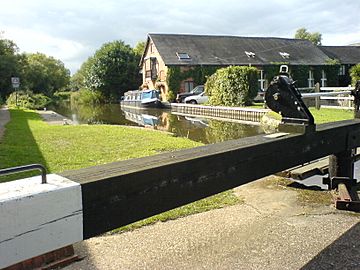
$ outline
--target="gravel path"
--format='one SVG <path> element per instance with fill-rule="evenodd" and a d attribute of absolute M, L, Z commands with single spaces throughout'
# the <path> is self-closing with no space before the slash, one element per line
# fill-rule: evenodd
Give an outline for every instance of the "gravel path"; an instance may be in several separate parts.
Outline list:
<path fill-rule="evenodd" d="M 0 139 L 1 139 L 3 135 L 5 130 L 5 126 L 10 120 L 10 114 L 7 108 L 5 107 L 1 107 L 0 110 Z"/>
<path fill-rule="evenodd" d="M 244 199 L 246 203 L 237 205 L 190 216 L 176 220 L 157 224 L 126 233 L 96 237 L 75 245 L 76 252 L 85 259 L 63 269 L 67 270 L 84 269 L 277 269 L 360 269 L 360 244 L 359 240 L 360 230 L 360 215 L 335 210 L 332 206 L 316 205 L 304 205 L 297 200 L 298 191 L 275 188 L 269 179 L 255 182 L 236 189 L 236 193 Z"/>
<path fill-rule="evenodd" d="M 42 117 L 45 122 L 51 125 L 72 125 L 74 124 L 73 121 L 67 118 L 66 117 L 55 112 L 50 110 L 38 110 L 37 113 Z"/>

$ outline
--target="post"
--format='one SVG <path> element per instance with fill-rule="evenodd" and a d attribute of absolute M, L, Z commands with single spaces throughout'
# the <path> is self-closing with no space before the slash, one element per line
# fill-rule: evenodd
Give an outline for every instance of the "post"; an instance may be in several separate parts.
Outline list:
<path fill-rule="evenodd" d="M 354 99 L 354 118 L 356 119 L 360 119 L 360 109 L 359 111 L 360 103 L 360 80 L 356 82 L 355 88 L 353 93 Z"/>
<path fill-rule="evenodd" d="M 320 110 L 321 106 L 320 102 L 320 98 L 321 97 L 317 96 L 315 98 L 315 108 L 318 110 Z M 315 93 L 320 93 L 320 85 L 321 84 L 317 83 L 315 85 Z"/>
<path fill-rule="evenodd" d="M 356 154 L 356 148 L 350 150 L 346 150 L 329 156 L 329 173 L 330 185 L 329 187 L 333 188 L 331 179 L 334 177 L 343 177 L 351 179 L 354 179 L 354 157 Z M 360 103 L 360 81 L 357 81 L 355 89 L 352 93 L 354 97 L 354 119 L 360 119 L 359 107 Z"/>
<path fill-rule="evenodd" d="M 329 157 L 329 175 L 330 179 L 333 177 L 346 177 L 352 179 L 353 179 L 354 166 L 353 161 L 353 150 L 345 150 L 345 151 L 331 155 Z"/>

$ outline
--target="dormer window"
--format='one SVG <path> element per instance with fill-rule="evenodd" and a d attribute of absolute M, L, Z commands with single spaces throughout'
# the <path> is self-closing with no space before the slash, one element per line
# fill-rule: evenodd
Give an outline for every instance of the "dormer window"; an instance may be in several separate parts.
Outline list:
<path fill-rule="evenodd" d="M 176 54 L 179 60 L 187 60 L 187 61 L 191 60 L 191 57 L 187 54 L 189 53 L 183 53 L 185 52 L 179 53 L 181 52 L 176 52 Z"/>
<path fill-rule="evenodd" d="M 290 55 L 289 53 L 283 52 L 279 52 L 279 53 L 284 59 L 288 59 Z"/>
<path fill-rule="evenodd" d="M 245 51 L 245 54 L 248 56 L 246 57 L 253 58 L 255 57 L 255 53 L 250 51 Z"/>

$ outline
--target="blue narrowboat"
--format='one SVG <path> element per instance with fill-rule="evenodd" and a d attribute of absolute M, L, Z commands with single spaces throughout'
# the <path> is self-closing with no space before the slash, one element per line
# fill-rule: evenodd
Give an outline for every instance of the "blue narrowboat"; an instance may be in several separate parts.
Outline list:
<path fill-rule="evenodd" d="M 149 89 L 151 90 L 137 90 L 129 91 L 125 92 L 123 97 L 121 101 L 121 105 L 125 107 L 147 108 L 160 108 L 164 107 L 160 99 L 160 95 L 159 91 L 154 89 Z"/>

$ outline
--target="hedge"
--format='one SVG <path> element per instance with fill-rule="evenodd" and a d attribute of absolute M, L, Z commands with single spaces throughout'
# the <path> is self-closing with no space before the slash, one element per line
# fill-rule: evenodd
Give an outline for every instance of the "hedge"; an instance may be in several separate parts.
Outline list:
<path fill-rule="evenodd" d="M 251 104 L 254 98 L 257 94 L 258 88 L 258 69 L 254 67 L 240 66 L 232 66 L 220 69 L 216 71 L 213 75 L 209 77 L 205 85 L 206 92 L 209 96 L 209 104 L 216 106 L 246 106 Z"/>

